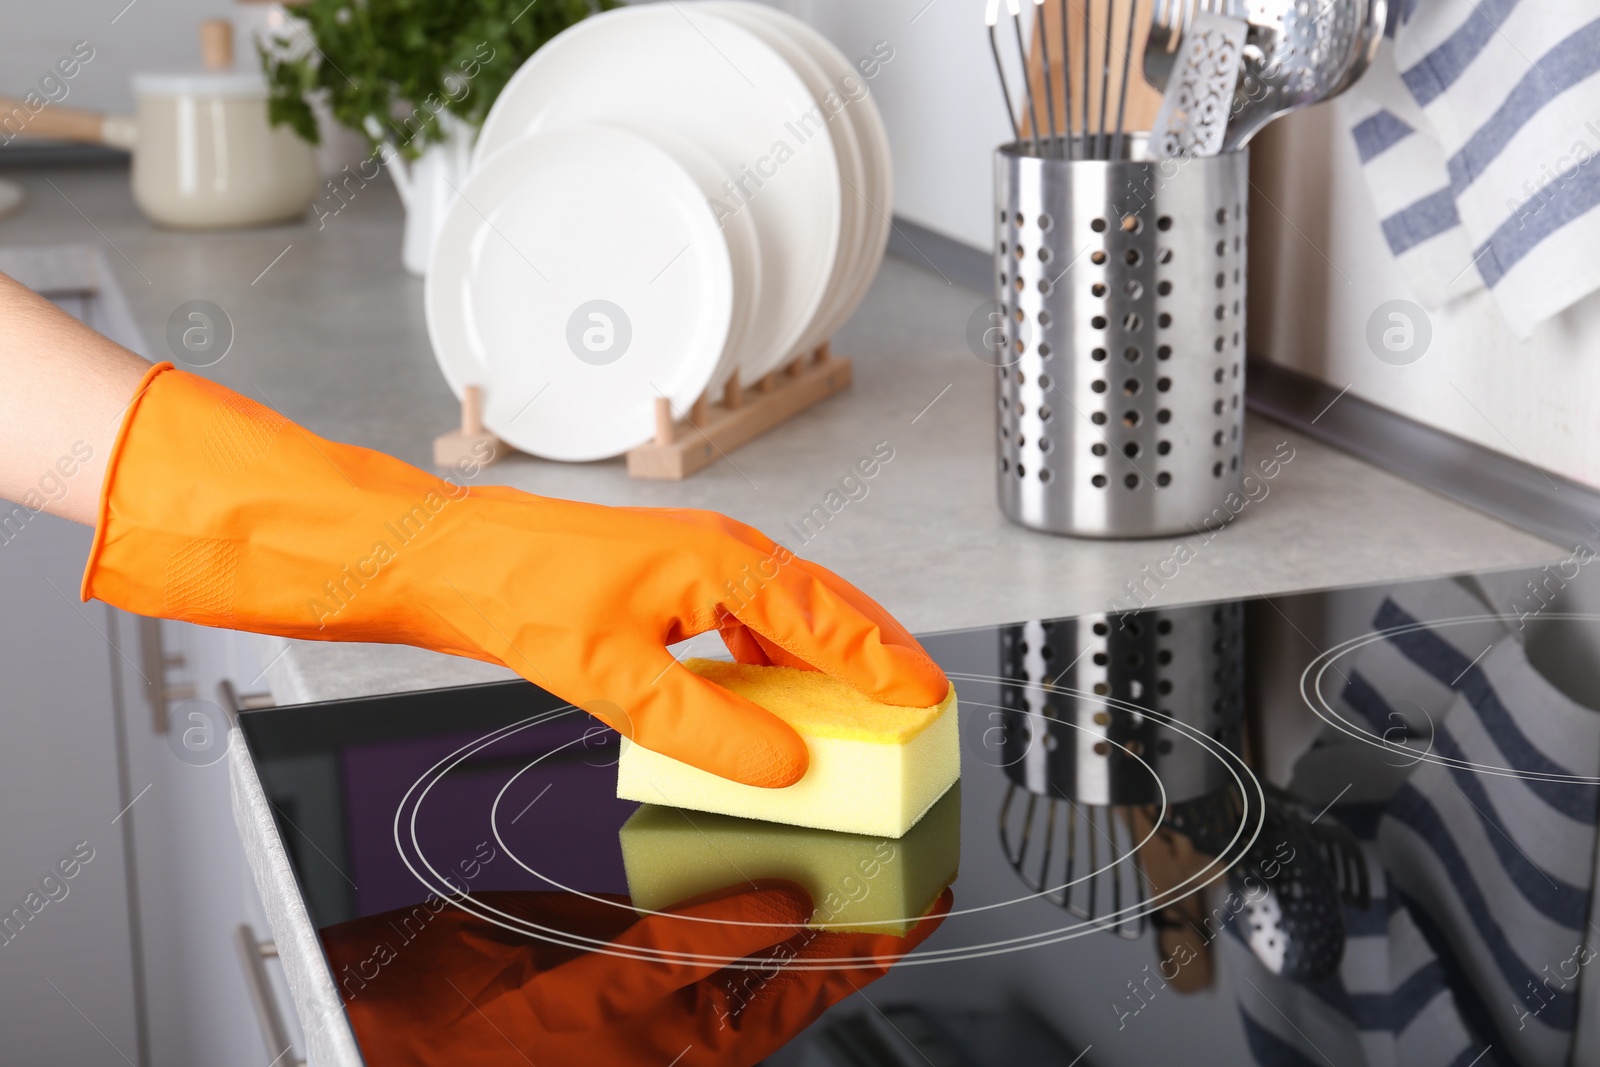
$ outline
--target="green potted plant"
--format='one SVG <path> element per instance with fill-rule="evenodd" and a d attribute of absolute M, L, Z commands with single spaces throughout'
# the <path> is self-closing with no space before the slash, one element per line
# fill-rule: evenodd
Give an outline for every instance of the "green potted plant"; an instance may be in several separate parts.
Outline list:
<path fill-rule="evenodd" d="M 518 67 L 544 43 L 593 12 L 617 6 L 618 0 L 308 0 L 289 9 L 292 21 L 269 42 L 258 44 L 270 89 L 269 116 L 274 123 L 287 124 L 313 145 L 321 141 L 318 112 L 366 137 L 372 151 L 354 175 L 364 183 L 386 166 L 407 209 L 404 263 L 413 274 L 423 273 L 442 214 L 466 176 L 473 140 L 492 103 Z"/>

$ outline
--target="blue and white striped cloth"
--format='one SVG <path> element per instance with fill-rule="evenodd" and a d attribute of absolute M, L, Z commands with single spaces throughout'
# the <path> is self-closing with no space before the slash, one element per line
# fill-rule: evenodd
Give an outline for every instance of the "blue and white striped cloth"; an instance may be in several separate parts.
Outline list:
<path fill-rule="evenodd" d="M 1600 6 L 1592 0 L 1390 0 L 1401 14 L 1372 69 L 1341 99 L 1387 241 L 1424 303 L 1433 308 L 1486 285 L 1515 333 L 1526 338 L 1541 323 L 1600 288 L 1600 134 Z"/>
<path fill-rule="evenodd" d="M 1363 843 L 1372 877 L 1373 903 L 1367 911 L 1346 910 L 1348 942 L 1339 974 L 1316 986 L 1296 987 L 1271 977 L 1240 949 L 1229 955 L 1252 981 L 1240 986 L 1243 1023 L 1257 1061 L 1266 1067 L 1327 1062 L 1450 1067 L 1567 1063 L 1573 1047 L 1578 970 L 1600 965 L 1600 932 L 1590 925 L 1600 787 L 1420 763 L 1404 769 L 1405 756 L 1377 754 L 1364 743 L 1332 732 L 1297 765 L 1296 780 L 1356 781 L 1328 817 L 1338 817 Z M 1529 663 L 1516 634 L 1493 621 L 1418 631 L 1367 646 L 1347 662 L 1340 711 L 1380 736 L 1412 735 L 1417 748 L 1492 767 L 1556 774 L 1600 775 L 1600 715 L 1558 693 Z M 1373 620 L 1376 629 L 1482 613 L 1485 607 L 1460 587 L 1443 583 L 1394 591 Z"/>

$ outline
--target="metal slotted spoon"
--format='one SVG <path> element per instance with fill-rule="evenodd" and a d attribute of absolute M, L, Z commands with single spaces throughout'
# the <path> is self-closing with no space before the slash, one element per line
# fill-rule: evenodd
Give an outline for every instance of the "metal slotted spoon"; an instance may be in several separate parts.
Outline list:
<path fill-rule="evenodd" d="M 1389 0 L 1155 0 L 1144 59 L 1145 78 L 1164 92 L 1176 61 L 1183 31 L 1198 12 L 1244 18 L 1250 26 L 1223 151 L 1232 151 L 1248 143 L 1265 125 L 1280 116 L 1335 97 L 1350 87 L 1369 66 L 1381 41 Z"/>

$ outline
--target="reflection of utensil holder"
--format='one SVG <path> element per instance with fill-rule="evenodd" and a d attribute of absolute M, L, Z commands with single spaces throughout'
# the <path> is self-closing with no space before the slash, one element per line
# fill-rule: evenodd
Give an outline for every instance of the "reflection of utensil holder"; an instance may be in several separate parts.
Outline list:
<path fill-rule="evenodd" d="M 1222 500 L 1241 486 L 1245 341 L 1244 283 L 1248 156 L 1244 151 L 1188 160 L 1147 160 L 1144 135 L 1128 135 L 1128 157 L 1118 161 L 1050 158 L 1027 154 L 1024 144 L 1003 145 L 996 154 L 996 279 L 1000 321 L 986 334 L 997 376 L 999 501 L 1007 516 L 1026 527 L 1079 536 L 1156 536 L 1228 521 Z"/>
<path fill-rule="evenodd" d="M 1237 752 L 1242 728 L 1242 610 L 1234 603 L 1022 624 L 1001 629 L 1002 676 L 1016 684 L 1001 686 L 1003 767 L 1011 781 L 1000 814 L 1000 834 L 1009 860 L 1026 884 L 1079 917 L 1092 921 L 1106 915 L 1108 928 L 1131 938 L 1142 933 L 1143 919 L 1118 917 L 1144 900 L 1140 873 L 1122 862 L 1138 845 L 1128 820 L 1113 818 L 1114 808 L 1180 804 L 1219 791 L 1231 781 L 1227 768 L 1212 752 L 1166 722 L 1175 721 Z"/>

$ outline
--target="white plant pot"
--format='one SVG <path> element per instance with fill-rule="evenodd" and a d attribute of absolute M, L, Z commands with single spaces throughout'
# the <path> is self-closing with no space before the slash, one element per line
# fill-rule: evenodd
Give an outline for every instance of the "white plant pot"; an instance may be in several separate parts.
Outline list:
<path fill-rule="evenodd" d="M 406 212 L 402 257 L 406 271 L 417 276 L 424 276 L 446 210 L 457 196 L 467 177 L 477 129 L 446 113 L 441 113 L 439 120 L 445 132 L 444 140 L 429 144 L 415 160 L 408 162 L 394 149 L 387 152 L 388 169 Z"/>

